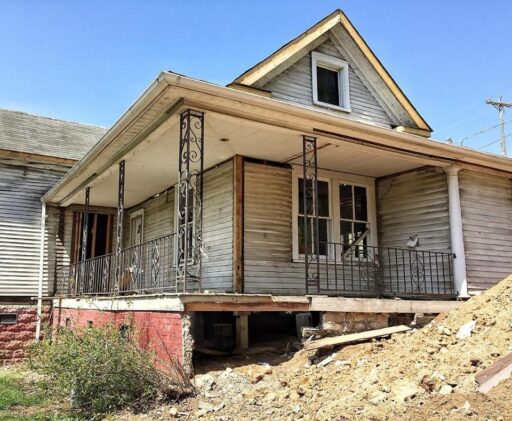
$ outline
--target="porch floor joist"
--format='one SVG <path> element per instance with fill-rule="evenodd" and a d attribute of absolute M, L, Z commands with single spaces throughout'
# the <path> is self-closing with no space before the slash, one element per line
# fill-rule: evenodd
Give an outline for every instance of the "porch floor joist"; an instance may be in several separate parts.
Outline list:
<path fill-rule="evenodd" d="M 195 293 L 187 294 L 161 294 L 108 297 L 70 298 L 53 298 L 54 307 L 114 311 L 176 311 L 180 312 L 195 311 L 262 312 L 280 312 L 284 311 L 297 312 L 315 311 L 344 312 L 379 313 L 442 313 L 456 308 L 461 302 L 444 300 L 421 300 L 378 298 L 359 298 L 316 296 L 292 296 L 270 295 L 214 293 L 199 294 Z"/>

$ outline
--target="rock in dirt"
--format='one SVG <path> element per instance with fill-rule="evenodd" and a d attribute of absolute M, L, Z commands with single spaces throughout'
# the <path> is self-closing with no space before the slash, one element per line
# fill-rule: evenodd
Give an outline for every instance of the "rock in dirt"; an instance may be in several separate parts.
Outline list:
<path fill-rule="evenodd" d="M 474 320 L 470 320 L 472 321 L 466 323 L 460 327 L 456 335 L 457 339 L 462 340 L 464 340 L 470 337 L 472 333 L 476 326 L 476 322 Z"/>
<path fill-rule="evenodd" d="M 451 385 L 447 384 L 444 384 L 440 389 L 438 393 L 441 395 L 448 395 L 452 393 L 453 392 L 453 388 Z"/>

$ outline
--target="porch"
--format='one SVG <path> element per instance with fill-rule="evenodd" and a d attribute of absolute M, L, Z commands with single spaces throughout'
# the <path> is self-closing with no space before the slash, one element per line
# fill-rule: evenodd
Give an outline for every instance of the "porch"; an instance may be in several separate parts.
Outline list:
<path fill-rule="evenodd" d="M 111 157 L 105 157 L 90 170 L 90 177 L 61 196 L 59 206 L 74 210 L 79 222 L 72 227 L 74 245 L 69 253 L 71 262 L 59 265 L 56 274 L 56 295 L 65 297 L 126 295 L 160 293 L 203 293 L 212 291 L 229 293 L 366 297 L 436 298 L 447 299 L 456 297 L 454 272 L 457 260 L 451 248 L 448 194 L 450 178 L 443 169 L 447 165 L 431 158 L 365 144 L 353 138 L 324 133 L 315 136 L 206 109 L 189 109 L 180 100 L 156 123 L 122 147 L 118 145 Z M 388 181 L 406 177 L 421 173 L 419 180 L 408 181 L 407 190 L 394 192 L 391 199 L 378 197 L 397 184 Z M 91 225 L 91 215 L 112 214 L 112 233 Z M 100 250 L 105 252 L 93 257 L 97 238 L 110 238 Z M 405 196 L 406 202 L 421 201 L 417 207 L 397 201 Z"/>
<path fill-rule="evenodd" d="M 399 248 L 390 248 L 356 245 L 349 247 L 340 243 L 319 243 L 319 247 L 330 250 L 327 254 L 319 256 L 318 264 L 306 266 L 305 262 L 296 265 L 298 276 L 304 275 L 304 287 L 309 295 L 368 297 L 454 298 L 453 277 L 453 253 Z M 202 286 L 200 276 L 184 288 L 180 288 L 175 250 L 177 239 L 176 234 L 171 234 L 121 250 L 119 254 L 112 253 L 72 264 L 58 267 L 56 295 L 65 297 L 129 295 L 138 294 L 193 292 L 210 292 Z M 306 282 L 306 269 L 318 271 L 309 275 L 309 286 Z M 116 273 L 122 274 L 117 281 Z"/>

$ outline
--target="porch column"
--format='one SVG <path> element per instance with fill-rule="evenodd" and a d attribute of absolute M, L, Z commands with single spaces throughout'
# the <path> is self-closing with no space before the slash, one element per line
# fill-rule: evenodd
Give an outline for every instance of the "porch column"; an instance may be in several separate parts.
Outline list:
<path fill-rule="evenodd" d="M 453 272 L 455 287 L 457 293 L 459 297 L 468 297 L 467 287 L 466 264 L 463 231 L 460 197 L 458 173 L 461 168 L 454 166 L 450 166 L 446 170 L 448 184 L 449 210 L 450 236 L 452 252 L 454 255 Z"/>
<path fill-rule="evenodd" d="M 177 229 L 178 245 L 176 276 L 176 290 L 186 292 L 192 284 L 197 291 L 201 291 L 201 280 L 203 245 L 202 231 L 203 211 L 203 182 L 204 160 L 204 112 L 188 109 L 180 114 L 180 133 L 178 163 L 178 220 Z M 186 285 L 190 280 L 194 283 Z"/>
<path fill-rule="evenodd" d="M 303 223 L 305 271 L 306 294 L 313 292 L 320 294 L 320 268 L 319 245 L 318 193 L 318 185 L 317 142 L 315 137 L 303 136 L 303 196 L 304 216 Z"/>
<path fill-rule="evenodd" d="M 124 234 L 123 230 L 124 214 L 124 199 L 125 177 L 125 160 L 119 162 L 118 194 L 117 220 L 116 223 L 116 249 L 115 256 L 116 268 L 116 272 L 114 292 L 119 292 L 119 285 L 122 275 L 121 257 L 121 253 L 123 246 L 123 242 Z"/>
<path fill-rule="evenodd" d="M 86 260 L 88 241 L 88 235 L 89 227 L 88 221 L 89 213 L 90 191 L 90 187 L 85 188 L 85 194 L 83 220 L 82 242 L 81 255 L 81 262 L 84 262 Z"/>

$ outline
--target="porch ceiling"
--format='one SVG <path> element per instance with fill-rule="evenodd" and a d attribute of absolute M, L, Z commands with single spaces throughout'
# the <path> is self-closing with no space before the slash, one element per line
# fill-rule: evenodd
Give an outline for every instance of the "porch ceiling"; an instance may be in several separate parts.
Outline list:
<path fill-rule="evenodd" d="M 205 144 L 204 161 L 206 170 L 238 154 L 258 159 L 293 164 L 302 165 L 302 133 L 297 131 L 208 111 L 205 115 Z M 125 185 L 125 207 L 131 207 L 165 190 L 177 182 L 178 170 L 179 109 L 145 139 L 123 157 L 126 162 Z M 415 168 L 426 164 L 416 158 L 324 136 L 317 136 L 319 168 L 374 177 L 378 177 Z M 116 163 L 87 183 L 91 187 L 90 204 L 96 206 L 117 207 L 118 165 Z M 82 204 L 84 199 L 84 189 L 75 193 L 65 204 Z"/>

